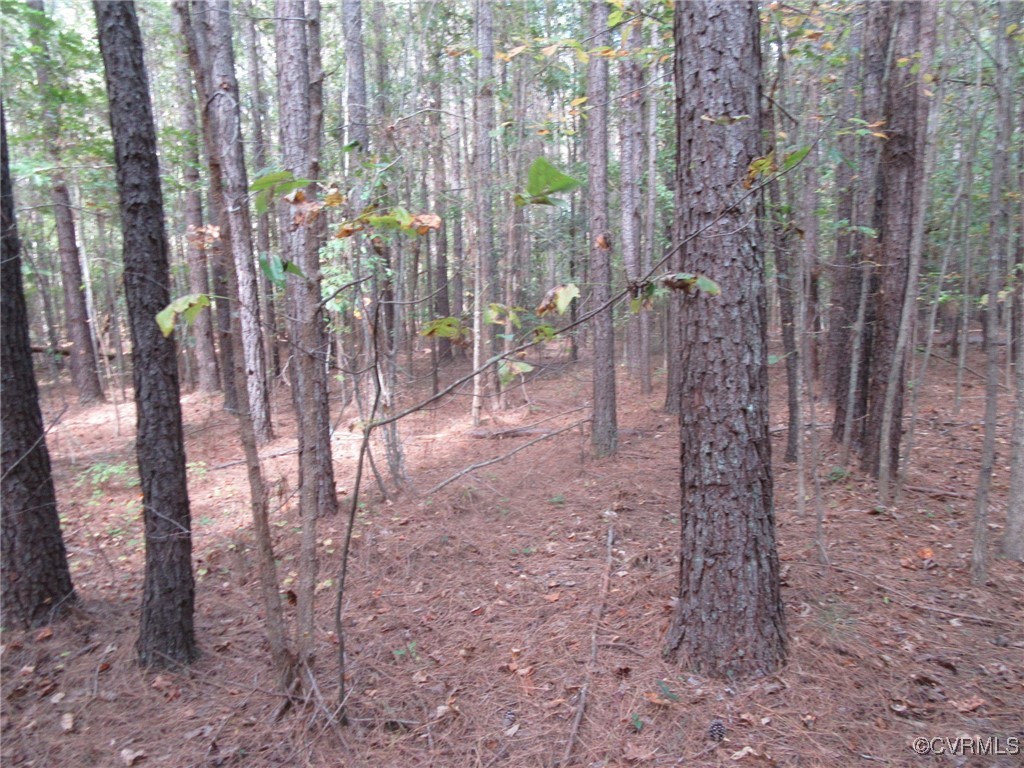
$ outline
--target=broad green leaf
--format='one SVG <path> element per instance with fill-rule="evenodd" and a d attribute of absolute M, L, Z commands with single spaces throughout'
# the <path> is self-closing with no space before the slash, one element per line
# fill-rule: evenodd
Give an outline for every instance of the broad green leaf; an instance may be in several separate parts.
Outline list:
<path fill-rule="evenodd" d="M 782 172 L 786 172 L 790 170 L 803 160 L 807 155 L 812 147 L 808 145 L 785 155 L 782 168 Z"/>
<path fill-rule="evenodd" d="M 396 229 L 400 227 L 400 222 L 396 216 L 390 215 L 383 215 L 379 216 L 369 216 L 366 220 L 369 225 L 378 229 Z"/>
<path fill-rule="evenodd" d="M 530 196 L 546 196 L 556 192 L 569 191 L 580 186 L 580 181 L 560 171 L 543 157 L 539 157 L 532 163 L 528 173 L 528 178 L 526 190 Z"/>
<path fill-rule="evenodd" d="M 558 313 L 564 315 L 569 307 L 573 299 L 580 296 L 579 288 L 574 284 L 569 284 L 559 286 L 556 290 L 556 302 Z"/>
<path fill-rule="evenodd" d="M 284 272 L 290 273 L 304 278 L 305 275 L 301 268 L 294 262 L 289 261 L 284 263 Z"/>
<path fill-rule="evenodd" d="M 458 338 L 462 333 L 462 327 L 460 319 L 455 317 L 443 317 L 428 322 L 421 328 L 420 335 L 427 337 L 437 337 L 453 339 Z"/>
<path fill-rule="evenodd" d="M 265 189 L 268 189 L 282 182 L 289 181 L 294 179 L 294 174 L 289 170 L 272 172 L 268 173 L 257 178 L 250 186 L 249 190 L 253 192 L 258 192 Z"/>
<path fill-rule="evenodd" d="M 533 334 L 536 341 L 545 342 L 555 338 L 556 334 L 556 329 L 549 325 L 541 325 L 533 329 Z"/>
<path fill-rule="evenodd" d="M 205 294 L 189 294 L 173 301 L 156 315 L 156 321 L 165 337 L 169 337 L 173 331 L 176 320 L 179 314 L 183 315 L 188 323 L 192 323 L 201 309 L 210 306 L 209 296 Z"/>
<path fill-rule="evenodd" d="M 695 287 L 710 296 L 718 296 L 721 292 L 720 286 L 713 280 L 705 276 L 701 275 L 696 278 Z"/>
<path fill-rule="evenodd" d="M 517 361 L 501 360 L 498 365 L 498 370 L 499 378 L 503 386 L 509 384 L 518 375 L 522 375 L 535 369 L 531 364 L 521 361 Z"/>
<path fill-rule="evenodd" d="M 630 300 L 630 312 L 633 314 L 639 314 L 642 308 L 643 300 L 638 297 Z"/>

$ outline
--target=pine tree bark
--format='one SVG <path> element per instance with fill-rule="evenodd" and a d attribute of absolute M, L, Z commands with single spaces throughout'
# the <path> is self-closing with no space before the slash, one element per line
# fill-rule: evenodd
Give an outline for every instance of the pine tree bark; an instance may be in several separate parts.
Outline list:
<path fill-rule="evenodd" d="M 197 121 L 182 18 L 178 12 L 172 15 L 172 27 L 176 38 L 182 49 L 176 64 L 177 87 L 179 106 L 179 127 L 184 135 L 185 149 L 183 174 L 185 185 L 186 256 L 189 270 L 189 290 L 193 293 L 206 295 L 210 293 L 209 271 L 206 252 L 200 183 L 198 142 L 200 137 Z M 203 308 L 192 323 L 199 389 L 205 393 L 220 390 L 220 377 L 214 344 L 212 310 Z"/>
<path fill-rule="evenodd" d="M 242 343 L 254 431 L 258 442 L 264 444 L 273 438 L 262 333 L 261 315 L 253 255 L 251 223 L 248 202 L 248 182 L 241 136 L 239 92 L 235 71 L 229 0 L 215 0 L 207 5 L 207 22 L 211 25 L 208 38 L 210 50 L 211 82 L 210 108 L 216 113 L 215 123 L 223 186 L 223 202 L 230 228 L 230 244 L 238 290 L 238 311 L 241 317 Z"/>
<path fill-rule="evenodd" d="M 313 611 L 317 569 L 316 546 L 316 517 L 338 512 L 330 442 L 326 359 L 328 345 L 321 305 L 321 279 L 318 248 L 312 222 L 302 214 L 302 208 L 283 201 L 279 203 L 279 228 L 284 258 L 299 265 L 303 276 L 289 275 L 286 285 L 292 356 L 292 391 L 298 431 L 300 514 L 302 525 L 297 617 L 299 630 L 297 648 L 301 665 L 311 665 L 315 648 Z M 317 143 L 311 134 L 321 126 L 311 119 L 310 56 L 304 0 L 276 0 L 275 42 L 278 54 L 278 90 L 280 134 L 284 167 L 298 178 L 315 178 L 315 169 L 310 149 Z M 305 190 L 309 202 L 314 189 Z"/>
<path fill-rule="evenodd" d="M 623 27 L 622 36 L 622 50 L 628 53 L 619 63 L 620 113 L 620 194 L 622 253 L 628 285 L 634 288 L 635 299 L 640 297 L 636 292 L 641 276 L 641 176 L 643 143 L 641 121 L 644 100 L 643 69 L 638 52 L 644 46 L 641 16 Z M 651 386 L 649 351 L 642 348 L 642 324 L 647 320 L 647 310 L 642 306 L 631 308 L 626 330 L 626 363 L 630 376 L 639 380 L 642 394 L 650 394 Z"/>
<path fill-rule="evenodd" d="M 90 320 L 70 192 L 67 184 L 60 148 L 61 126 L 58 106 L 51 103 L 53 96 L 49 93 L 52 78 L 49 46 L 43 29 L 46 12 L 42 0 L 27 0 L 27 5 L 38 14 L 32 25 L 33 41 L 39 52 L 36 68 L 37 82 L 44 101 L 43 120 L 46 132 L 50 136 L 49 153 L 53 166 L 51 194 L 60 259 L 66 326 L 70 344 L 70 368 L 73 384 L 83 405 L 104 401 L 97 360 L 90 332 Z"/>
<path fill-rule="evenodd" d="M 883 467 L 882 450 L 886 453 L 884 470 L 894 472 L 898 467 L 910 331 L 903 318 L 913 324 L 918 278 L 925 197 L 924 165 L 926 156 L 928 101 L 923 78 L 931 66 L 931 52 L 934 41 L 934 0 L 908 0 L 893 7 L 893 60 L 886 90 L 886 139 L 882 148 L 878 171 L 878 206 L 875 213 L 879 258 L 875 322 L 872 330 L 868 370 L 869 382 L 862 469 L 876 476 Z"/>
<path fill-rule="evenodd" d="M 247 18 L 241 25 L 246 56 L 251 107 L 250 111 L 253 135 L 252 150 L 252 160 L 257 169 L 267 168 L 267 157 L 264 118 L 267 108 L 257 42 L 257 35 L 254 6 L 251 0 L 246 1 Z M 277 317 L 273 284 L 265 271 L 259 275 L 264 325 L 265 360 L 268 367 L 268 376 L 271 380 L 281 373 L 280 355 L 277 343 Z M 270 213 L 266 212 L 256 216 L 256 249 L 259 258 L 268 258 L 271 250 Z"/>
<path fill-rule="evenodd" d="M 586 159 L 588 170 L 587 197 L 590 255 L 590 307 L 592 311 L 610 302 L 612 273 L 612 237 L 609 226 L 608 199 L 608 104 L 609 92 L 608 59 L 594 54 L 588 61 L 587 90 L 589 110 L 586 137 Z M 612 308 L 608 306 L 593 317 L 593 409 L 591 443 L 595 455 L 601 457 L 616 454 L 618 438 L 616 408 L 615 351 Z M 594 46 L 607 46 L 610 41 L 608 25 L 609 3 L 597 0 L 590 5 L 590 32 Z"/>
<path fill-rule="evenodd" d="M 5 623 L 27 627 L 48 622 L 75 599 L 61 528 L 32 359 L 28 316 L 21 269 L 20 244 L 17 230 L 3 106 L 0 102 L 0 173 L 0 213 L 2 217 L 2 254 L 0 258 L 0 428 L 3 434 L 0 491 L 3 501 L 3 514 L 0 518 L 0 551 L 3 567 L 0 571 L 0 585 Z"/>
<path fill-rule="evenodd" d="M 140 662 L 147 667 L 189 663 L 198 656 L 193 621 L 195 588 L 191 564 L 191 528 L 175 342 L 164 336 L 153 318 L 170 302 L 169 248 L 166 233 L 154 123 L 141 36 L 133 2 L 95 0 L 94 5 L 104 66 L 116 165 L 122 229 L 125 292 L 132 338 L 133 372 L 137 418 L 136 451 L 142 489 L 146 546 L 146 565 L 139 637 L 136 648 Z"/>
<path fill-rule="evenodd" d="M 680 95 L 676 116 L 679 135 L 677 185 L 687 204 L 680 206 L 680 236 L 709 228 L 684 246 L 683 269 L 712 278 L 722 287 L 720 296 L 686 296 L 682 306 L 681 442 L 681 544 L 679 597 L 667 637 L 668 653 L 699 673 L 730 679 L 771 673 L 785 660 L 786 645 L 775 534 L 768 418 L 766 285 L 757 200 L 743 194 L 742 183 L 746 167 L 761 154 L 759 18 L 755 2 L 692 2 L 675 5 L 675 61 Z M 701 115 L 750 117 L 723 125 L 701 119 Z"/>

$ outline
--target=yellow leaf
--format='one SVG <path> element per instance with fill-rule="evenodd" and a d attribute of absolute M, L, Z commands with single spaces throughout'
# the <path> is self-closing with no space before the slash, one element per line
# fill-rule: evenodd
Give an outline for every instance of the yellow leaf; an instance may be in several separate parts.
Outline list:
<path fill-rule="evenodd" d="M 550 57 L 556 54 L 560 46 L 556 43 L 541 49 L 541 53 L 545 56 Z"/>
<path fill-rule="evenodd" d="M 570 106 L 575 107 L 580 105 L 584 103 L 588 100 L 588 97 L 584 96 L 583 97 L 579 97 L 573 100 L 570 104 Z"/>
<path fill-rule="evenodd" d="M 673 702 L 669 699 L 658 692 L 648 692 L 644 694 L 644 698 L 649 702 L 657 706 L 666 707 L 671 706 Z"/>
<path fill-rule="evenodd" d="M 324 205 L 328 207 L 337 207 L 341 205 L 345 202 L 345 198 L 340 192 L 337 187 L 331 187 L 324 199 Z"/>
<path fill-rule="evenodd" d="M 504 59 L 507 61 L 523 52 L 526 48 L 526 45 L 519 45 L 509 50 L 505 55 L 508 58 Z"/>

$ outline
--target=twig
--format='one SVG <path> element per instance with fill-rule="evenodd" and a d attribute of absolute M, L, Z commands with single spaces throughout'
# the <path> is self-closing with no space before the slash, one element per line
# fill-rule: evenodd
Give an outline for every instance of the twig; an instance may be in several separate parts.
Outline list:
<path fill-rule="evenodd" d="M 476 470 L 507 459 L 519 452 L 539 442 L 571 430 L 588 422 L 590 419 L 583 419 L 553 432 L 541 436 L 522 445 L 503 455 L 471 465 L 458 472 L 427 491 L 427 495 L 433 494 L 458 479 Z"/>
<path fill-rule="evenodd" d="M 943 356 L 932 350 L 931 356 L 955 366 L 959 365 L 958 362 Z M 985 375 L 966 365 L 962 367 L 968 372 L 981 379 L 985 379 Z M 998 387 L 1005 391 L 1010 391 L 1010 388 L 1001 382 L 999 382 Z"/>
<path fill-rule="evenodd" d="M 921 486 L 905 485 L 903 490 L 923 494 L 940 500 L 945 498 L 949 498 L 971 500 L 975 498 L 975 496 L 938 488 L 929 488 Z"/>
<path fill-rule="evenodd" d="M 597 661 L 598 649 L 600 645 L 598 638 L 599 625 L 602 617 L 608 592 L 613 559 L 614 527 L 609 524 L 606 541 L 606 560 L 598 602 L 594 608 L 591 641 L 591 652 L 586 671 L 586 678 L 580 690 L 577 709 L 560 764 L 563 768 L 568 765 L 575 744 L 585 711 L 589 687 Z"/>

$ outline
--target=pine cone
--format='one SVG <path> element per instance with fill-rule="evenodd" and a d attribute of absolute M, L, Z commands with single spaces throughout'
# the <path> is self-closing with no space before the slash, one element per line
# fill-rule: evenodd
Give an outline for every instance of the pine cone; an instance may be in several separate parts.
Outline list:
<path fill-rule="evenodd" d="M 722 720 L 718 719 L 714 719 L 710 724 L 708 731 L 708 738 L 717 743 L 721 742 L 724 738 L 726 733 L 726 728 Z"/>

